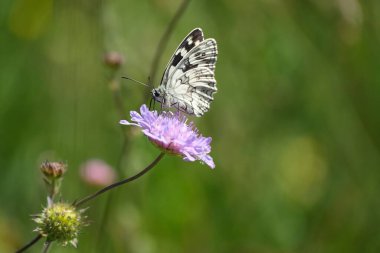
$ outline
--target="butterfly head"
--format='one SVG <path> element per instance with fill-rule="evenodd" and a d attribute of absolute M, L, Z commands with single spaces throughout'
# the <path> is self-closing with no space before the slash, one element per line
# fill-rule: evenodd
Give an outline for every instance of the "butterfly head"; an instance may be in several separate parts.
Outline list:
<path fill-rule="evenodd" d="M 152 96 L 155 101 L 162 103 L 164 95 L 164 91 L 159 87 L 156 89 L 155 87 L 152 91 Z"/>

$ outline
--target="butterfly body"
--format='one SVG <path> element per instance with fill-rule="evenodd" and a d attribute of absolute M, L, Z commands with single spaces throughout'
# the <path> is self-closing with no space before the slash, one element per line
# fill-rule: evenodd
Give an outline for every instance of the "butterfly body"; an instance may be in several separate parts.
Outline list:
<path fill-rule="evenodd" d="M 163 107 L 169 107 L 176 108 L 185 113 L 199 117 L 209 110 L 211 101 L 213 100 L 213 94 L 217 91 L 216 82 L 214 75 L 215 65 L 217 58 L 217 45 L 215 39 L 208 39 L 204 40 L 203 34 L 201 28 L 196 28 L 187 35 L 175 52 L 168 64 L 163 75 L 160 86 L 152 90 L 152 96 L 154 100 L 161 103 Z"/>

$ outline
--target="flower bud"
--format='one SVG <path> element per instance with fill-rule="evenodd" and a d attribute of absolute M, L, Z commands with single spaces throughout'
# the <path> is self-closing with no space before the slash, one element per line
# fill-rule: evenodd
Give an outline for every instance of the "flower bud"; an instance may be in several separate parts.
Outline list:
<path fill-rule="evenodd" d="M 91 185 L 98 186 L 106 186 L 113 183 L 115 181 L 116 175 L 116 174 L 113 168 L 102 160 L 95 159 L 91 159 L 82 165 L 80 171 L 81 178 L 87 183 Z"/>
<path fill-rule="evenodd" d="M 66 164 L 65 164 L 61 162 L 50 162 L 46 161 L 41 165 L 40 169 L 44 177 L 43 177 L 48 193 L 48 202 L 49 204 L 53 202 L 54 197 L 59 193 L 62 179 L 63 179 L 63 175 L 66 171 Z"/>
<path fill-rule="evenodd" d="M 51 242 L 56 241 L 64 245 L 71 243 L 75 248 L 77 244 L 77 239 L 80 228 L 84 225 L 83 218 L 86 217 L 81 217 L 81 213 L 83 213 L 83 210 L 78 211 L 72 206 L 66 203 L 56 203 L 51 206 L 44 209 L 41 214 L 37 215 L 34 221 L 38 224 L 36 229 L 34 231 L 39 232 L 42 236 L 46 237 L 47 242 Z"/>
<path fill-rule="evenodd" d="M 119 68 L 124 62 L 124 60 L 121 54 L 117 52 L 108 52 L 104 57 L 104 63 L 108 66 L 115 69 Z"/>
<path fill-rule="evenodd" d="M 42 163 L 40 167 L 41 171 L 45 177 L 46 179 L 51 180 L 57 179 L 61 177 L 66 172 L 67 168 L 66 164 L 65 164 L 62 162 L 50 162 L 46 161 Z"/>

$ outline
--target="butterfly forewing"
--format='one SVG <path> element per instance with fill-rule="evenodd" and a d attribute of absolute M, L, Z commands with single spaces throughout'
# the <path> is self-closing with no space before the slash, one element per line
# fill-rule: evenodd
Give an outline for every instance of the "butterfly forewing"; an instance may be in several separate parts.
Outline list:
<path fill-rule="evenodd" d="M 161 85 L 167 83 L 168 78 L 176 67 L 177 65 L 183 58 L 194 46 L 199 44 L 204 39 L 202 30 L 200 28 L 196 28 L 189 33 L 177 48 L 174 53 L 167 65 L 163 76 L 161 81 Z"/>
<path fill-rule="evenodd" d="M 197 46 L 187 53 L 183 58 L 171 72 L 168 78 L 168 81 L 166 85 L 167 89 L 173 88 L 170 85 L 176 86 L 178 79 L 183 73 L 195 68 L 207 68 L 211 70 L 213 75 L 214 75 L 215 64 L 217 59 L 217 50 L 216 41 L 213 39 L 208 39 L 203 41 Z"/>
<path fill-rule="evenodd" d="M 198 28 L 192 31 L 184 40 L 176 50 L 165 71 L 162 79 L 160 87 L 164 92 L 163 96 L 164 106 L 173 107 L 191 115 L 202 116 L 210 108 L 210 103 L 213 99 L 213 95 L 217 90 L 216 85 L 216 81 L 214 77 L 215 64 L 217 59 L 217 45 L 215 39 L 209 39 L 203 40 L 203 32 Z"/>

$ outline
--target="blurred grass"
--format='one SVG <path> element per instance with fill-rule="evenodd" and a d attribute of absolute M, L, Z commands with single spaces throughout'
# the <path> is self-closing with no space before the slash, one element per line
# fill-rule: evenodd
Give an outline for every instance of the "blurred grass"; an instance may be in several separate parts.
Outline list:
<path fill-rule="evenodd" d="M 213 137 L 213 156 L 217 166 L 213 172 L 203 165 L 186 163 L 175 157 L 166 157 L 158 167 L 137 182 L 119 189 L 112 198 L 110 216 L 104 228 L 100 226 L 106 195 L 91 203 L 88 214 L 93 223 L 80 234 L 78 250 L 54 246 L 52 252 L 374 252 L 380 251 L 379 153 L 380 63 L 380 4 L 377 0 L 291 1 L 199 1 L 193 0 L 177 26 L 159 65 L 161 72 L 174 49 L 185 35 L 194 27 L 202 27 L 206 36 L 218 40 L 219 54 L 216 72 L 219 90 L 209 113 L 195 121 L 204 135 Z M 70 202 L 95 190 L 80 181 L 78 170 L 80 164 L 91 157 L 102 159 L 116 167 L 122 144 L 122 137 L 118 124 L 119 118 L 107 81 L 108 71 L 102 62 L 103 53 L 116 50 L 124 55 L 126 62 L 119 74 L 146 81 L 156 44 L 180 2 L 172 0 L 131 1 L 67 1 L 5 0 L 0 3 L 0 121 L 0 203 L 0 253 L 13 251 L 32 238 L 34 225 L 29 215 L 39 212 L 45 201 L 45 195 L 38 169 L 39 162 L 44 159 L 68 161 L 69 170 L 63 185 L 62 198 Z M 135 136 L 131 139 L 129 155 L 124 161 L 120 177 L 133 174 L 151 161 L 158 152 L 143 136 Z M 121 81 L 126 110 L 137 110 L 146 91 L 142 87 Z M 39 252 L 41 247 L 39 243 L 29 252 Z"/>

